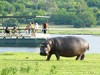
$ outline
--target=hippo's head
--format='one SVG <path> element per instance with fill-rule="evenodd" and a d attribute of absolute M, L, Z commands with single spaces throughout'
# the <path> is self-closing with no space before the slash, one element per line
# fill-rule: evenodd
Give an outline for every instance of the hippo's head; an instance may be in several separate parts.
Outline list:
<path fill-rule="evenodd" d="M 44 56 L 48 55 L 51 49 L 51 45 L 52 41 L 44 41 L 46 42 L 42 42 L 40 48 L 40 55 Z"/>

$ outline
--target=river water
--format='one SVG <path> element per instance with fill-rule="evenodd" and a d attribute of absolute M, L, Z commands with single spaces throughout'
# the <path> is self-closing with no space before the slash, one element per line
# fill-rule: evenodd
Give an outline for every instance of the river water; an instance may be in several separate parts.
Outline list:
<path fill-rule="evenodd" d="M 88 53 L 100 53 L 100 36 L 91 35 L 69 35 L 71 36 L 76 36 L 81 37 L 88 41 L 89 43 L 89 51 L 85 52 Z M 39 53 L 40 52 L 39 47 L 34 48 L 30 47 L 0 47 L 0 53 L 5 52 L 35 52 Z M 62 36 L 62 37 L 66 36 L 70 36 L 68 35 L 60 35 L 56 34 L 52 34 L 51 33 L 50 38 L 55 37 Z"/>

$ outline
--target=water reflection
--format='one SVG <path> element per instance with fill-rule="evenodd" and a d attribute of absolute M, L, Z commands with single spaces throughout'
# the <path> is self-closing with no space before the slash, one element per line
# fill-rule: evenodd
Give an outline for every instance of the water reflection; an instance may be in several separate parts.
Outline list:
<path fill-rule="evenodd" d="M 89 51 L 85 52 L 88 53 L 100 53 L 100 49 L 99 51 L 100 47 L 99 45 L 100 41 L 100 36 L 88 35 L 69 35 L 72 36 L 78 36 L 83 38 L 87 40 L 88 41 L 90 46 Z M 0 47 L 0 53 L 3 52 L 35 52 L 39 53 L 40 51 L 38 47 L 34 48 L 30 47 Z M 64 37 L 65 36 L 70 36 L 68 35 L 61 35 L 53 34 L 49 36 L 52 37 L 56 37 L 60 36 Z"/>

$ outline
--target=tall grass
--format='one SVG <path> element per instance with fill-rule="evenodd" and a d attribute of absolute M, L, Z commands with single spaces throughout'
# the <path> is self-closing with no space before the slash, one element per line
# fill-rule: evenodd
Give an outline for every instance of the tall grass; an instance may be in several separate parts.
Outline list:
<path fill-rule="evenodd" d="M 81 61 L 76 61 L 75 58 L 76 57 L 70 58 L 61 57 L 61 60 L 59 61 L 57 61 L 55 56 L 54 55 L 52 56 L 50 61 L 45 61 L 46 57 L 43 57 L 41 56 L 37 53 L 12 53 L 8 54 L 10 53 L 6 54 L 8 53 L 2 53 L 4 54 L 0 54 L 0 75 L 99 75 L 100 73 L 100 54 L 86 54 L 85 60 Z M 29 58 L 26 58 L 27 57 Z"/>

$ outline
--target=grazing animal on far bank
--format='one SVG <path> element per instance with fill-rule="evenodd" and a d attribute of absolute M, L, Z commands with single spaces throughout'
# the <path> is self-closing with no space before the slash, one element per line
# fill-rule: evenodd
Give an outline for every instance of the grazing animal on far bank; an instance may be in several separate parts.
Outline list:
<path fill-rule="evenodd" d="M 89 50 L 89 43 L 84 39 L 80 37 L 70 36 L 66 36 L 64 37 L 56 37 L 48 39 L 42 42 L 40 49 L 40 55 L 45 56 L 47 56 L 47 59 L 45 60 L 50 60 L 52 54 L 55 54 L 58 61 L 59 59 L 60 61 L 60 56 L 67 57 L 72 57 L 77 56 L 76 59 L 77 60 L 83 60 L 85 56 L 85 54 L 83 54 L 87 51 L 85 50 Z"/>

